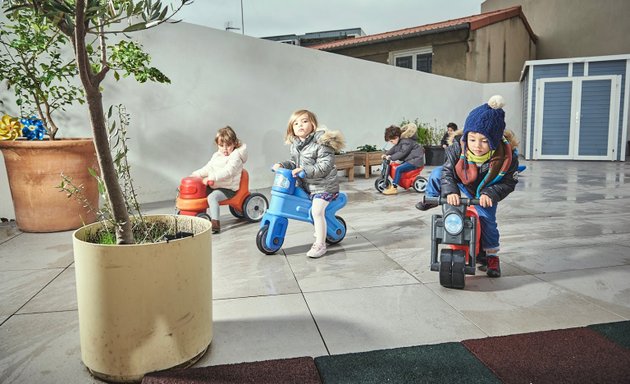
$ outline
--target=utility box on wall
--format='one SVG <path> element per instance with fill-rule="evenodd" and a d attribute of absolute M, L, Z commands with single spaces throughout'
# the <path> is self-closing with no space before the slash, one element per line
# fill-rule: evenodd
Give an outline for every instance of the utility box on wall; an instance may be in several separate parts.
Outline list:
<path fill-rule="evenodd" d="M 629 86 L 626 75 L 630 72 L 630 55 L 530 61 L 525 63 L 521 79 L 523 94 L 523 133 L 526 159 L 591 160 L 625 161 L 626 143 L 628 135 L 628 100 Z"/>

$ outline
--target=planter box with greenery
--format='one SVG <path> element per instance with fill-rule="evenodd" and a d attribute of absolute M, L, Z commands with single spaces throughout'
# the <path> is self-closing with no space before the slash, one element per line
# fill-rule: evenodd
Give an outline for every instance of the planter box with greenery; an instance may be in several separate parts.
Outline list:
<path fill-rule="evenodd" d="M 354 181 L 354 153 L 342 153 L 335 155 L 335 164 L 338 171 L 346 171 L 346 174 L 350 182 Z"/>
<path fill-rule="evenodd" d="M 369 178 L 371 174 L 371 166 L 379 165 L 382 164 L 382 156 L 384 153 L 383 151 L 378 149 L 375 145 L 369 145 L 367 144 L 356 148 L 358 150 L 350 152 L 354 154 L 354 162 L 355 166 L 361 166 L 365 167 L 365 178 Z"/>

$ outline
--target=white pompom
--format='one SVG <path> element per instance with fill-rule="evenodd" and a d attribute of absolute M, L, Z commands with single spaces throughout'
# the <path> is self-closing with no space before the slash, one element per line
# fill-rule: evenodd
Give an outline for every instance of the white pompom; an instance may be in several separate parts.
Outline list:
<path fill-rule="evenodd" d="M 487 104 L 493 109 L 498 109 L 502 108 L 505 104 L 503 97 L 500 95 L 493 95 L 489 100 Z"/>

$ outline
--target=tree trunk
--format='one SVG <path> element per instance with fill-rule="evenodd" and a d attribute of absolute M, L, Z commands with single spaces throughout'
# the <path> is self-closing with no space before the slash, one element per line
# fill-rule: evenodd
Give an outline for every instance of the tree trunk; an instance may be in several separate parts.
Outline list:
<path fill-rule="evenodd" d="M 117 224 L 116 229 L 117 244 L 133 244 L 134 242 L 131 223 L 124 196 L 120 186 L 109 145 L 107 129 L 102 102 L 102 96 L 99 87 L 107 71 L 106 66 L 97 74 L 93 74 L 91 68 L 85 42 L 86 37 L 85 22 L 85 0 L 77 0 L 76 7 L 76 15 L 74 32 L 72 37 L 75 51 L 78 73 L 85 91 L 98 161 L 101 171 L 101 175 L 104 182 L 107 196 L 111 205 L 113 218 Z"/>

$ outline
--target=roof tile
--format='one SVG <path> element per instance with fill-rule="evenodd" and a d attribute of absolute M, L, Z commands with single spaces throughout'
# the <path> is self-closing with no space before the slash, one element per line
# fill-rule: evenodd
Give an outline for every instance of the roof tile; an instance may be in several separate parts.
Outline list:
<path fill-rule="evenodd" d="M 522 18 L 530 34 L 534 40 L 536 39 L 523 14 L 520 6 L 516 6 L 508 8 L 441 22 L 387 32 L 335 41 L 311 46 L 309 48 L 324 50 L 331 50 L 366 44 L 395 39 L 401 39 L 407 36 L 414 35 L 425 32 L 441 30 L 447 28 L 451 28 L 468 24 L 471 31 L 514 17 L 519 16 Z"/>

